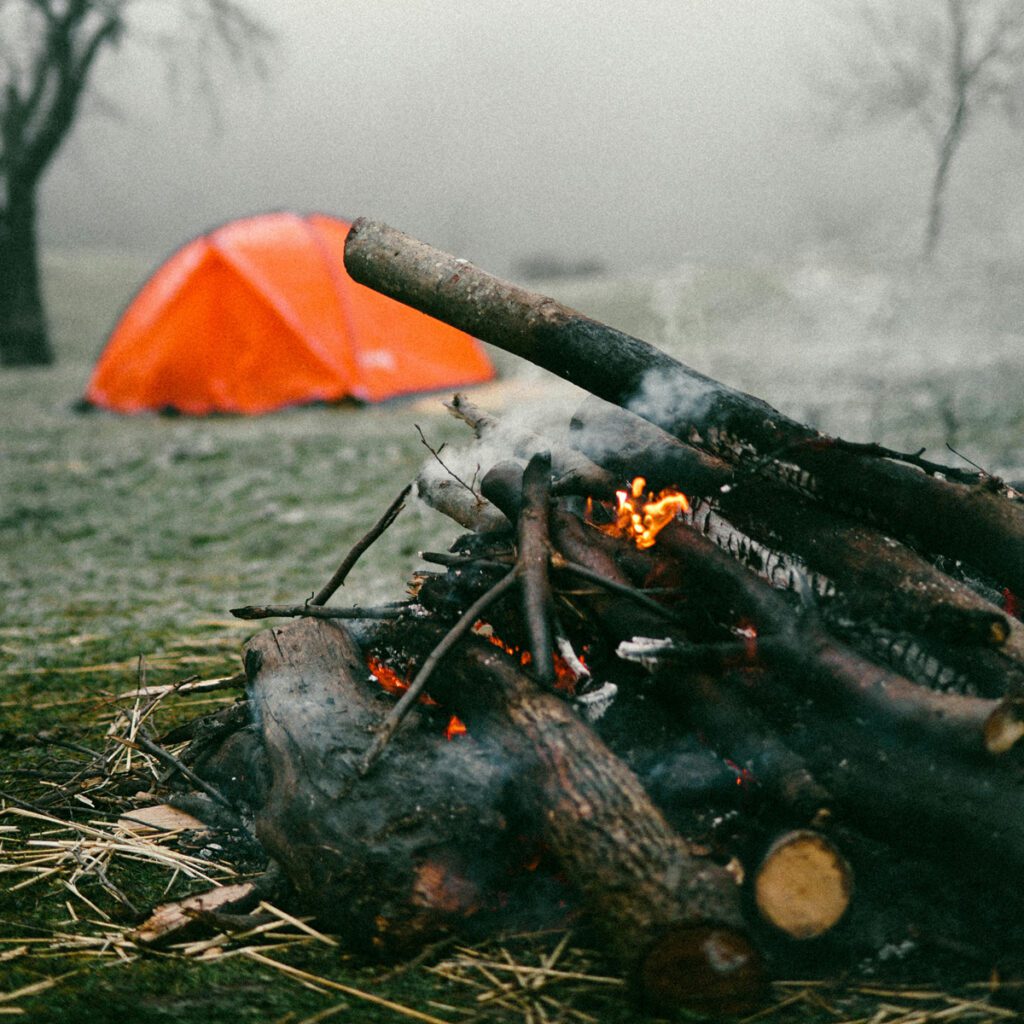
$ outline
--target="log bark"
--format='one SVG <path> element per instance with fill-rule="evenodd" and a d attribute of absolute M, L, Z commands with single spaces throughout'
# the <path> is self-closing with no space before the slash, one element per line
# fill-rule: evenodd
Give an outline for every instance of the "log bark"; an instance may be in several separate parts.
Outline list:
<path fill-rule="evenodd" d="M 577 409 L 571 418 L 569 441 L 596 464 L 613 472 L 624 482 L 638 475 L 644 476 L 653 490 L 676 486 L 691 496 L 716 494 L 732 485 L 736 476 L 736 469 L 724 460 L 683 441 L 630 411 L 590 395 Z"/>
<path fill-rule="evenodd" d="M 353 226 L 346 243 L 346 267 L 355 280 L 533 362 L 615 404 L 627 407 L 681 439 L 697 438 L 704 447 L 731 456 L 792 463 L 792 472 L 782 469 L 783 478 L 835 506 L 868 514 L 902 539 L 967 562 L 1015 592 L 1024 592 L 1024 509 L 983 483 L 967 486 L 927 475 L 913 466 L 853 450 L 781 414 L 765 402 L 706 377 L 646 343 L 594 321 L 550 299 L 512 285 L 380 223 L 360 219 Z"/>
<path fill-rule="evenodd" d="M 637 778 L 560 699 L 538 687 L 502 650 L 479 642 L 463 649 L 431 687 L 432 696 L 454 709 L 467 723 L 471 734 L 516 768 L 517 798 L 543 826 L 543 835 L 567 877 L 582 893 L 587 910 L 629 972 L 642 999 L 654 1008 L 671 1011 L 682 1007 L 716 1014 L 740 1012 L 762 999 L 764 979 L 759 956 L 744 935 L 737 884 L 725 869 L 693 854 L 650 801 Z"/>
<path fill-rule="evenodd" d="M 549 553 L 548 522 L 550 491 L 551 460 L 549 453 L 538 453 L 531 458 L 523 475 L 523 506 L 517 522 L 518 548 L 517 564 L 519 568 L 522 612 L 530 643 L 532 674 L 542 685 L 551 686 L 554 682 L 554 645 L 552 633 L 552 597 L 548 574 Z"/>
<path fill-rule="evenodd" d="M 432 723 L 430 708 L 399 732 L 390 746 L 387 771 L 359 780 L 357 763 L 391 699 L 373 683 L 362 655 L 343 627 L 328 620 L 304 619 L 258 634 L 245 647 L 257 741 L 268 763 L 270 786 L 254 816 L 257 837 L 291 882 L 302 904 L 355 948 L 388 957 L 402 955 L 487 911 L 486 900 L 510 869 L 506 822 L 499 807 L 504 778 L 472 745 L 445 740 L 443 719 Z"/>
<path fill-rule="evenodd" d="M 345 268 L 356 281 L 526 359 L 604 399 L 622 406 L 641 401 L 649 390 L 651 402 L 636 409 L 655 417 L 668 432 L 686 437 L 694 423 L 704 423 L 705 429 L 750 438 L 765 452 L 813 435 L 813 431 L 783 416 L 761 400 L 728 387 L 685 366 L 649 344 L 600 323 L 549 298 L 511 284 L 379 222 L 360 218 L 354 222 L 345 244 Z"/>
<path fill-rule="evenodd" d="M 485 533 L 508 528 L 509 522 L 496 507 L 480 496 L 472 492 L 448 474 L 432 460 L 423 466 L 416 480 L 418 497 L 429 506 L 447 516 L 467 529 L 480 533 Z"/>

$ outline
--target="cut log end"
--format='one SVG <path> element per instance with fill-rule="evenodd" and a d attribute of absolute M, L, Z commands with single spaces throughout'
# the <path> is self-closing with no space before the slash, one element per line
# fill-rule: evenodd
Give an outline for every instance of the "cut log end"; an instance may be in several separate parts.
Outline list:
<path fill-rule="evenodd" d="M 801 940 L 819 937 L 832 929 L 845 914 L 851 899 L 853 878 L 852 869 L 834 845 L 824 835 L 808 830 L 799 830 L 786 834 L 773 844 L 758 869 L 755 880 L 755 896 L 758 909 L 765 920 L 792 938 Z"/>
<path fill-rule="evenodd" d="M 686 1009 L 716 1018 L 749 1012 L 763 1005 L 767 992 L 767 980 L 761 957 L 744 936 L 731 929 L 710 924 L 678 926 L 663 933 L 640 962 L 633 979 L 638 999 L 651 1011 L 665 1013 Z"/>
<path fill-rule="evenodd" d="M 1009 698 L 1002 701 L 985 722 L 984 731 L 985 747 L 990 754 L 1003 754 L 1013 748 L 1024 735 L 1024 702 L 1017 698 Z"/>

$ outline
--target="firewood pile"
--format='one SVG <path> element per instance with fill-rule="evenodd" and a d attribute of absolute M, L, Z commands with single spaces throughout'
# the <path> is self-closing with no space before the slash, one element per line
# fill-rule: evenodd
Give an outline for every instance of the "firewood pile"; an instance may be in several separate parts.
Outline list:
<path fill-rule="evenodd" d="M 377 610 L 327 605 L 354 561 L 400 510 L 405 491 L 330 582 L 305 607 L 237 609 L 244 618 L 295 614 L 297 621 L 259 633 L 246 645 L 247 702 L 198 731 L 186 761 L 246 818 L 304 906 L 358 948 L 396 958 L 450 933 L 481 935 L 515 922 L 583 921 L 621 965 L 645 1006 L 722 1014 L 756 1008 L 769 978 L 787 971 L 853 971 L 882 947 L 944 950 L 983 978 L 1019 943 L 1023 901 L 1013 880 L 1024 865 L 1024 792 L 1018 741 L 1024 733 L 1024 631 L 1014 595 L 1024 594 L 1024 500 L 995 476 L 933 464 L 922 456 L 829 438 L 631 338 L 374 222 L 358 221 L 347 242 L 346 265 L 354 279 L 531 361 L 591 393 L 558 429 L 537 433 L 494 416 L 459 394 L 448 405 L 473 431 L 469 455 L 482 473 L 469 481 L 433 457 L 418 480 L 418 495 L 462 527 L 448 551 L 424 553 L 407 598 Z"/>

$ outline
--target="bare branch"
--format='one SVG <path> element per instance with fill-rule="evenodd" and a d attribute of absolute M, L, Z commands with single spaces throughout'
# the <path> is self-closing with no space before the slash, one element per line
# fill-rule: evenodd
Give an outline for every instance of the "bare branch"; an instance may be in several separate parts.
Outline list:
<path fill-rule="evenodd" d="M 994 111 L 1012 119 L 1024 105 L 1024 6 L 1017 0 L 863 0 L 836 13 L 845 27 L 824 92 L 844 124 L 865 126 L 910 121 L 931 140 L 934 153 L 924 250 L 925 257 L 932 253 L 941 230 L 945 191 L 951 167 L 963 139 L 981 112 Z"/>

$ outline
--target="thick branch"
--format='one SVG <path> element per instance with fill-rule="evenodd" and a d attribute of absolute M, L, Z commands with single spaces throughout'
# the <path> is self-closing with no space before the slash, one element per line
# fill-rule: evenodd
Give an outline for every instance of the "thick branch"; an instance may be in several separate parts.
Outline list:
<path fill-rule="evenodd" d="M 654 347 L 590 319 L 553 301 L 499 280 L 462 261 L 376 222 L 357 220 L 346 242 L 346 267 L 355 280 L 521 356 L 615 404 L 626 406 L 679 438 L 700 437 L 703 446 L 749 459 L 749 448 L 761 459 L 784 456 L 796 465 L 800 482 L 820 499 L 847 509 L 860 509 L 903 538 L 914 538 L 925 548 L 967 561 L 1015 591 L 1024 592 L 1024 512 L 1018 504 L 981 486 L 971 487 L 929 477 L 915 468 L 879 458 L 838 450 L 831 440 L 779 413 L 761 400 L 725 386 L 685 366 Z"/>
<path fill-rule="evenodd" d="M 758 956 L 742 933 L 738 886 L 724 869 L 693 854 L 650 801 L 637 778 L 559 698 L 538 688 L 503 652 L 485 643 L 465 647 L 431 686 L 431 694 L 454 709 L 469 725 L 470 733 L 521 767 L 516 781 L 519 799 L 544 826 L 544 836 L 568 878 L 581 890 L 589 910 L 619 958 L 627 965 L 643 997 L 656 1008 L 673 1009 L 682 1006 L 718 1015 L 748 1007 L 761 996 L 763 982 Z"/>

